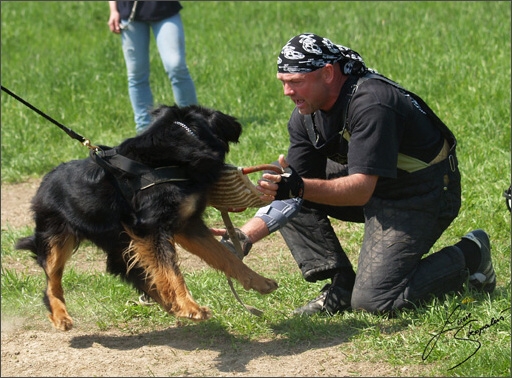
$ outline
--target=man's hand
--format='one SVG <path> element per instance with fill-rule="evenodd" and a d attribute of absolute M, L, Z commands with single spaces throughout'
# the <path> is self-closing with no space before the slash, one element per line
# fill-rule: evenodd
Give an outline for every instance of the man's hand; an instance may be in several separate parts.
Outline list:
<path fill-rule="evenodd" d="M 284 155 L 280 155 L 278 160 L 285 173 L 279 175 L 267 173 L 263 175 L 261 180 L 259 180 L 257 189 L 267 196 L 273 196 L 275 200 L 280 200 L 298 197 L 302 198 L 304 193 L 304 184 L 302 179 L 293 168 L 289 166 L 284 157 Z"/>

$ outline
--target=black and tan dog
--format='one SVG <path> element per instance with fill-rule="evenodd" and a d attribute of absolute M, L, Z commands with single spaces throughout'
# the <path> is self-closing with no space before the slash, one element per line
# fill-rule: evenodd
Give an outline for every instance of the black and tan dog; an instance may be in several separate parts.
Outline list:
<path fill-rule="evenodd" d="M 182 108 L 162 106 L 154 111 L 155 120 L 147 130 L 138 136 L 127 139 L 114 149 L 116 158 L 121 157 L 121 168 L 110 170 L 100 166 L 109 159 L 99 157 L 76 160 L 61 164 L 45 176 L 31 204 L 36 225 L 34 235 L 17 240 L 16 248 L 33 252 L 38 263 L 45 271 L 47 279 L 44 301 L 50 313 L 49 317 L 56 329 L 69 330 L 74 324 L 66 309 L 62 284 L 63 271 L 66 263 L 82 241 L 88 239 L 107 253 L 107 271 L 124 279 L 140 291 L 146 293 L 169 313 L 194 320 L 205 320 L 211 316 L 210 310 L 197 304 L 191 297 L 179 268 L 176 244 L 198 256 L 212 267 L 239 281 L 246 290 L 253 289 L 264 295 L 277 289 L 277 282 L 263 277 L 252 270 L 216 240 L 201 218 L 209 200 L 208 193 L 220 175 L 230 143 L 237 143 L 242 129 L 235 118 L 217 111 L 194 105 Z M 150 171 L 139 175 L 125 174 L 126 165 L 140 165 Z M 161 177 L 166 170 L 172 177 Z"/>

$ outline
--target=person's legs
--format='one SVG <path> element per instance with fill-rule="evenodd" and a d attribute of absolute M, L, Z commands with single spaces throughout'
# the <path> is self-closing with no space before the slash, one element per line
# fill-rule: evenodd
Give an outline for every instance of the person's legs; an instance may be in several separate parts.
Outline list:
<path fill-rule="evenodd" d="M 352 296 L 352 308 L 365 310 L 371 312 L 385 312 L 410 306 L 418 301 L 460 289 L 467 276 L 466 264 L 462 251 L 456 247 L 447 247 L 427 257 L 423 258 L 448 224 L 440 226 L 434 214 L 430 214 L 423 211 L 401 210 L 391 208 L 389 204 L 376 201 L 366 209 L 367 219 L 365 225 L 364 239 L 359 257 L 356 280 Z"/>
<path fill-rule="evenodd" d="M 136 125 L 136 132 L 140 133 L 151 123 L 151 117 L 150 113 L 153 106 L 153 98 L 150 86 L 149 75 L 150 77 L 149 42 L 150 32 L 149 25 L 143 22 L 131 21 L 122 31 L 121 35 L 123 52 L 127 70 L 129 96 L 134 113 L 134 118 Z"/>
<path fill-rule="evenodd" d="M 303 205 L 300 211 L 283 227 L 279 230 L 291 252 L 299 267 L 305 280 L 309 282 L 314 282 L 331 278 L 341 269 L 346 269 L 353 272 L 352 266 L 335 233 L 329 220 L 327 212 Z"/>
<path fill-rule="evenodd" d="M 324 286 L 319 296 L 310 301 L 303 306 L 295 309 L 293 313 L 299 315 L 311 315 L 321 312 L 332 314 L 346 310 L 350 307 L 352 291 L 356 275 L 346 254 L 341 246 L 328 217 L 329 213 L 324 209 L 316 209 L 303 205 L 299 213 L 289 220 L 287 224 L 280 229 L 281 234 L 303 274 L 304 279 L 309 282 L 331 279 L 331 283 Z M 350 207 L 346 208 L 336 208 L 338 218 L 345 218 L 351 221 L 361 222 L 364 220 L 362 208 Z M 346 214 L 340 214 L 344 210 Z"/>
<path fill-rule="evenodd" d="M 179 106 L 193 105 L 198 103 L 194 83 L 192 79 L 186 63 L 185 42 L 185 37 L 184 30 L 181 18 L 179 14 L 152 24 L 153 31 L 164 68 L 169 78 L 171 83 L 176 104 Z"/>
<path fill-rule="evenodd" d="M 450 246 L 423 258 L 457 215 L 461 204 L 460 193 L 460 176 L 458 171 L 446 171 L 441 164 L 414 177 L 418 182 L 417 195 L 411 195 L 403 199 L 382 199 L 373 197 L 365 207 L 365 234 L 359 257 L 356 280 L 352 296 L 352 308 L 365 310 L 371 312 L 386 312 L 407 307 L 434 296 L 438 296 L 461 289 L 468 276 L 467 265 L 463 250 L 457 246 Z"/>

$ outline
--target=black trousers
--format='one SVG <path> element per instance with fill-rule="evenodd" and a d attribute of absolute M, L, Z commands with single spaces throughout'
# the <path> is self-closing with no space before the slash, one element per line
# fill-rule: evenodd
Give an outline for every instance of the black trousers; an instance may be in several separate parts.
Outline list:
<path fill-rule="evenodd" d="M 293 218 L 280 231 L 305 279 L 311 282 L 330 278 L 341 268 L 351 268 L 352 266 L 331 225 L 329 217 L 351 222 L 364 222 L 364 235 L 357 265 L 356 279 L 352 294 L 352 308 L 375 312 L 385 312 L 411 306 L 419 301 L 460 289 L 468 276 L 464 257 L 461 250 L 453 245 L 424 257 L 458 214 L 461 204 L 460 174 L 455 156 L 451 154 L 450 158 L 410 175 L 400 188 L 391 192 L 387 198 L 372 197 L 364 207 L 333 207 L 304 202 L 300 212 Z M 334 163 L 327 166 L 329 178 L 346 175 L 345 168 Z"/>

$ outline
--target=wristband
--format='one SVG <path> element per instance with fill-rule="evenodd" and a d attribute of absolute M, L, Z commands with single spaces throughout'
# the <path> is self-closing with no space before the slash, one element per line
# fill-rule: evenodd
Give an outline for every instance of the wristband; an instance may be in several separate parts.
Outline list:
<path fill-rule="evenodd" d="M 281 200 L 293 198 L 297 197 L 302 198 L 304 193 L 304 183 L 302 179 L 294 169 L 290 166 L 285 169 L 285 173 L 281 174 L 281 180 L 278 184 L 278 189 L 275 198 L 277 200 Z"/>

